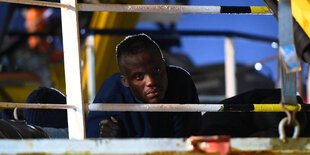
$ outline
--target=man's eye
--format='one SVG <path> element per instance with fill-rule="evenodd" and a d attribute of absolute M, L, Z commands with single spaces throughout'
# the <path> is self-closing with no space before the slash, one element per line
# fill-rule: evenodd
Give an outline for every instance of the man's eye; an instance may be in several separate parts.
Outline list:
<path fill-rule="evenodd" d="M 160 68 L 155 68 L 154 71 L 155 73 L 159 73 L 161 71 Z"/>
<path fill-rule="evenodd" d="M 135 77 L 135 79 L 139 80 L 143 79 L 143 75 L 141 74 L 136 74 Z"/>

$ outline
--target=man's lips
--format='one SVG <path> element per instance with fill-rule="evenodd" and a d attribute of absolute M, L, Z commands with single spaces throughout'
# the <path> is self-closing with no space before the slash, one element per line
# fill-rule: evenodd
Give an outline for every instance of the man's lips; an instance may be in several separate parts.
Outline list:
<path fill-rule="evenodd" d="M 151 98 L 154 97 L 158 96 L 159 94 L 159 90 L 151 90 L 153 91 L 149 91 L 146 95 L 146 96 Z"/>

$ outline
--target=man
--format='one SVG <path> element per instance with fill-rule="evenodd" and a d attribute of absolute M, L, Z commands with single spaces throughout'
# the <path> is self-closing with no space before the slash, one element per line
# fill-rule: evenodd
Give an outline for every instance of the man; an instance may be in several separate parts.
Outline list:
<path fill-rule="evenodd" d="M 22 117 L 17 117 L 19 118 L 13 117 L 17 120 L 5 120 L 0 119 L 0 138 L 14 138 L 18 139 L 33 138 L 68 138 L 68 132 L 67 125 L 68 127 L 67 116 L 67 110 L 59 109 L 31 109 L 25 108 L 27 109 L 22 109 Z M 54 88 L 41 87 L 31 92 L 27 98 L 27 104 L 34 104 L 43 103 L 54 104 L 52 103 L 59 104 L 66 104 L 66 99 L 65 95 L 58 90 Z"/>
<path fill-rule="evenodd" d="M 61 128 L 68 128 L 67 114 L 67 110 L 59 109 L 23 109 L 23 116 L 26 121 L 30 124 L 35 125 L 42 127 Z M 39 87 L 39 88 L 30 93 L 26 101 L 27 104 L 36 104 L 40 103 L 51 104 L 66 104 L 66 98 L 64 94 L 58 90 L 54 88 L 43 87 Z"/>
<path fill-rule="evenodd" d="M 167 66 L 164 59 L 161 51 L 159 47 L 151 38 L 144 34 L 141 34 L 127 37 L 117 46 L 116 50 L 118 66 L 121 72 L 113 75 L 104 82 L 94 100 L 94 103 L 167 103 L 198 104 L 199 102 L 195 86 L 189 74 L 184 70 L 177 67 Z M 90 112 L 86 121 L 86 129 L 87 137 L 176 137 L 187 137 L 195 134 L 199 130 L 201 115 L 200 113 L 189 113 L 147 112 Z"/>
<path fill-rule="evenodd" d="M 61 109 L 23 109 L 23 116 L 26 122 L 29 124 L 33 125 L 47 133 L 51 138 L 68 138 L 68 129 L 67 110 Z M 35 90 L 32 93 L 31 92 L 27 98 L 27 104 L 47 103 L 48 104 L 66 104 L 66 98 L 64 94 L 58 90 L 54 88 L 43 87 L 39 87 L 39 88 Z"/>

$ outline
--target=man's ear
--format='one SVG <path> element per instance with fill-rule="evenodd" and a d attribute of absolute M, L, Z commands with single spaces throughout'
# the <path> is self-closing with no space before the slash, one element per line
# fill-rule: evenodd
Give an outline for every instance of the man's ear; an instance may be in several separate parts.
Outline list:
<path fill-rule="evenodd" d="M 121 75 L 120 78 L 122 82 L 122 83 L 125 87 L 129 87 L 128 81 L 126 77 L 123 75 Z"/>

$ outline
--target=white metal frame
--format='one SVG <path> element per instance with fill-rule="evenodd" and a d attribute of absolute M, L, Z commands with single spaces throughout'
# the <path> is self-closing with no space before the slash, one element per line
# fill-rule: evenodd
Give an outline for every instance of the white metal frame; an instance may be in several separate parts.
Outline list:
<path fill-rule="evenodd" d="M 87 64 L 88 77 L 87 81 L 88 99 L 88 103 L 92 103 L 95 97 L 96 93 L 96 85 L 95 68 L 95 60 L 94 43 L 95 43 L 94 39 L 94 35 L 88 35 L 86 39 L 86 57 L 88 65 Z"/>
<path fill-rule="evenodd" d="M 0 2 L 7 2 L 12 3 L 23 4 L 27 5 L 42 6 L 48 7 L 59 8 L 69 8 L 70 5 L 66 4 L 59 3 L 49 2 L 40 1 L 26 0 L 0 0 Z"/>
<path fill-rule="evenodd" d="M 67 96 L 67 103 L 68 113 L 69 135 L 70 139 L 74 139 L 81 140 L 85 139 L 85 124 L 83 100 L 81 81 L 81 69 L 80 46 L 78 19 L 78 11 L 103 11 L 126 12 L 149 12 L 172 13 L 219 13 L 219 6 L 185 6 L 175 5 L 177 6 L 169 5 L 129 5 L 107 4 L 93 5 L 95 4 L 78 4 L 76 0 L 61 0 L 61 3 L 44 2 L 40 1 L 24 0 L 0 0 L 0 2 L 7 2 L 23 4 L 44 6 L 51 7 L 61 8 L 62 19 L 63 41 L 64 51 L 65 73 Z M 31 141 L 7 140 L 7 148 L 19 142 L 24 148 L 31 147 L 30 151 L 35 150 L 40 150 L 44 141 L 37 140 Z M 81 145 L 91 143 L 96 143 L 97 148 L 98 143 L 89 140 L 91 141 L 86 143 L 79 141 L 71 141 L 68 145 L 75 143 L 80 143 Z M 114 145 L 117 146 L 117 150 L 125 145 L 119 145 L 121 141 L 120 141 Z M 99 140 L 105 144 L 109 144 L 109 142 L 105 140 Z M 1 152 L 4 152 L 3 147 L 5 145 L 1 145 L 0 148 Z M 130 140 L 125 141 L 127 146 L 129 144 Z M 53 140 L 47 143 L 49 144 L 53 144 Z M 30 141 L 32 145 L 27 145 Z M 234 138 L 231 143 L 234 144 Z M 232 57 L 230 54 L 227 58 Z M 184 140 L 176 140 L 182 142 Z M 244 144 L 244 140 L 240 141 Z M 65 107 L 58 107 L 61 109 Z M 173 141 L 172 138 L 169 142 Z M 64 143 L 57 143 L 60 144 L 66 144 Z M 189 110 L 186 107 L 185 110 Z M 146 142 L 146 139 L 142 140 Z M 117 139 L 112 141 L 118 141 Z M 308 147 L 307 150 L 310 150 Z M 168 108 L 166 107 L 162 109 Z M 239 145 L 244 146 L 246 145 Z"/>
<path fill-rule="evenodd" d="M 72 105 L 76 106 L 76 110 L 68 109 L 68 120 L 69 139 L 86 139 L 85 130 L 85 123 L 83 103 L 82 84 L 81 68 L 80 47 L 79 28 L 78 19 L 77 0 L 61 0 L 61 4 L 69 5 L 71 7 L 65 8 L 61 8 L 62 33 L 63 39 L 64 62 L 65 72 L 66 92 L 67 96 L 66 99 L 68 105 Z"/>
<path fill-rule="evenodd" d="M 234 42 L 233 38 L 226 37 L 224 41 L 225 53 L 225 92 L 226 98 L 232 97 L 236 95 L 237 95 L 237 82 L 236 71 L 235 50 Z"/>
<path fill-rule="evenodd" d="M 4 154 L 31 154 L 29 153 L 64 154 L 126 154 L 130 155 L 135 154 L 165 154 L 166 151 L 169 154 L 186 154 L 185 152 L 193 151 L 194 147 L 191 143 L 190 139 L 176 138 L 139 138 L 141 139 L 133 138 L 127 139 L 97 139 L 75 140 L 55 139 L 49 140 L 45 139 L 37 140 L 5 140 L 5 143 L 1 143 L 0 148 L 0 152 Z M 232 138 L 230 141 L 230 146 L 233 153 L 231 154 L 283 154 L 287 155 L 306 154 L 310 154 L 310 147 L 309 138 L 289 139 L 285 144 L 278 138 Z M 169 151 L 178 152 L 182 153 L 172 153 Z M 197 154 L 203 154 L 202 152 Z"/>

